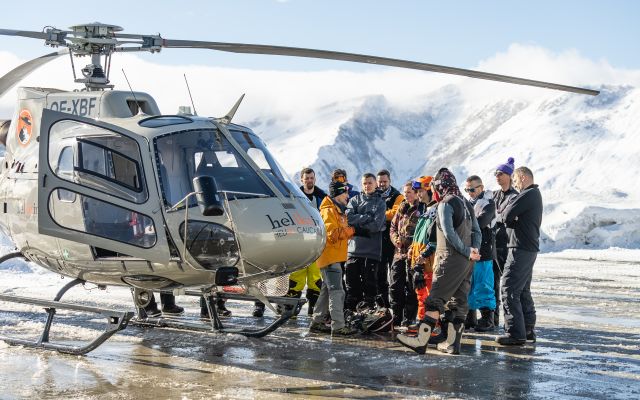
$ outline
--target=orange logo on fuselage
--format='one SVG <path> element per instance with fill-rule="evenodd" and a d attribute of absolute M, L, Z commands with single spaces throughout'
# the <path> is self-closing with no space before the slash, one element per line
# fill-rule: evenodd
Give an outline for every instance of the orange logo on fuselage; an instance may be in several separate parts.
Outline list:
<path fill-rule="evenodd" d="M 17 128 L 16 133 L 16 137 L 19 144 L 24 147 L 28 145 L 32 137 L 33 119 L 31 114 L 28 110 L 24 109 L 19 113 Z"/>

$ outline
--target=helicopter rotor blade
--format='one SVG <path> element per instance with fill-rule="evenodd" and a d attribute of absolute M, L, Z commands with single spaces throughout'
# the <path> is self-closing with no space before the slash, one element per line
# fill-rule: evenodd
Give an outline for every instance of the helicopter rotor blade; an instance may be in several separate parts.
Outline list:
<path fill-rule="evenodd" d="M 167 39 L 162 39 L 162 47 L 169 48 L 199 48 L 238 53 L 288 56 L 334 60 L 381 65 L 419 70 L 457 75 L 480 79 L 559 90 L 569 92 L 591 95 L 598 95 L 600 91 L 583 88 L 510 76 L 432 64 L 382 57 L 350 53 L 302 48 L 250 44 L 215 42 Z"/>
<path fill-rule="evenodd" d="M 42 39 L 48 39 L 49 35 L 44 32 L 28 31 L 17 30 L 5 29 L 0 29 L 0 35 L 11 36 L 18 36 L 31 38 Z"/>
<path fill-rule="evenodd" d="M 47 54 L 37 58 L 28 61 L 22 64 L 10 71 L 0 78 L 0 98 L 9 90 L 32 72 L 43 65 L 59 57 L 60 56 L 68 54 L 68 49 L 65 48 L 59 51 Z"/>

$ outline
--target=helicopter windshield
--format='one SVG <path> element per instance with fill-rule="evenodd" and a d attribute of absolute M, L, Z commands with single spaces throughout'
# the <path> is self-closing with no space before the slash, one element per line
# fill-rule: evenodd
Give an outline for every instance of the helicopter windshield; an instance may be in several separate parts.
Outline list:
<path fill-rule="evenodd" d="M 156 156 L 165 205 L 172 207 L 193 190 L 193 177 L 206 175 L 215 178 L 219 190 L 230 191 L 229 200 L 251 197 L 255 195 L 274 197 L 273 193 L 218 129 L 198 129 L 171 133 L 155 138 Z M 234 131 L 234 138 L 239 141 L 242 147 L 283 194 L 289 196 L 296 187 L 287 180 L 257 137 L 238 131 Z M 197 204 L 194 197 L 190 201 L 190 206 Z"/>
<path fill-rule="evenodd" d="M 231 130 L 232 136 L 278 189 L 286 196 L 291 196 L 305 198 L 304 194 L 300 191 L 299 187 L 295 185 L 277 162 L 267 150 L 263 141 L 254 134 L 245 131 Z"/>

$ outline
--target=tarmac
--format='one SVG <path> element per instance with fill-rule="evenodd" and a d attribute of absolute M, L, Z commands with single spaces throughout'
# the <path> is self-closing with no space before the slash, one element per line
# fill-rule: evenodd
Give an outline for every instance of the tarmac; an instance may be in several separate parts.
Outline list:
<path fill-rule="evenodd" d="M 532 289 L 538 312 L 537 343 L 519 347 L 501 347 L 493 341 L 494 334 L 466 333 L 460 356 L 448 356 L 430 348 L 426 355 L 419 355 L 399 345 L 392 333 L 335 339 L 306 331 L 310 320 L 303 314 L 263 339 L 251 339 L 232 334 L 195 333 L 166 329 L 129 327 L 86 356 L 69 356 L 50 351 L 12 347 L 0 342 L 0 399 L 39 398 L 161 399 L 231 398 L 290 399 L 328 398 L 373 399 L 415 398 L 509 398 L 542 399 L 553 398 L 640 399 L 640 268 L 640 264 L 592 260 L 571 260 L 541 257 L 536 264 Z M 36 334 L 42 315 L 37 309 L 15 310 L 0 302 L 0 323 L 3 334 Z M 52 332 L 52 339 L 69 340 L 100 328 L 101 319 L 84 319 L 72 313 L 61 315 L 61 324 Z M 251 304 L 229 302 L 234 315 L 226 324 L 268 323 L 274 317 L 269 311 L 263 321 L 250 318 Z M 187 319 L 195 319 L 198 304 L 182 302 L 187 306 Z"/>

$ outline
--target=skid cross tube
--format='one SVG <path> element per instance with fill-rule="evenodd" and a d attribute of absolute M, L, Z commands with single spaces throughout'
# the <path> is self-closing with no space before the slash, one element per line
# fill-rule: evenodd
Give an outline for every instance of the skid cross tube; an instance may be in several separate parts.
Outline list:
<path fill-rule="evenodd" d="M 37 341 L 0 336 L 0 339 L 11 345 L 20 345 L 28 347 L 55 350 L 62 353 L 76 355 L 83 355 L 95 349 L 117 332 L 125 328 L 133 316 L 134 312 L 126 312 L 86 306 L 63 302 L 59 301 L 66 292 L 71 288 L 85 282 L 80 279 L 75 279 L 67 284 L 58 292 L 53 301 L 44 300 L 33 298 L 8 295 L 0 295 L 0 301 L 43 306 L 47 314 L 47 320 L 40 337 Z M 95 339 L 85 345 L 75 346 L 50 342 L 49 337 L 50 330 L 57 309 L 62 309 L 86 312 L 100 314 L 107 318 L 107 325 L 103 333 Z"/>
<path fill-rule="evenodd" d="M 280 316 L 267 326 L 256 329 L 244 328 L 229 328 L 224 326 L 217 312 L 214 302 L 218 299 L 225 299 L 245 301 L 256 301 L 255 297 L 244 294 L 217 292 L 212 293 L 208 292 L 186 291 L 184 295 L 199 297 L 203 297 L 211 318 L 209 323 L 201 323 L 162 317 L 141 317 L 140 312 L 137 319 L 131 320 L 131 324 L 147 327 L 155 327 L 179 329 L 188 331 L 229 333 L 242 335 L 247 337 L 258 338 L 263 337 L 274 331 L 288 321 L 291 317 L 296 309 L 304 304 L 307 300 L 289 297 L 269 296 L 266 297 L 270 302 L 283 305 L 283 311 Z"/>

